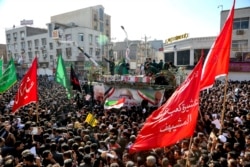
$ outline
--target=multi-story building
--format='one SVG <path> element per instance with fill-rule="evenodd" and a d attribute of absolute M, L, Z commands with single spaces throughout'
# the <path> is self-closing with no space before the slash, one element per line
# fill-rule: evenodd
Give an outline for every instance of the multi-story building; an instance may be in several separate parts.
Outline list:
<path fill-rule="evenodd" d="M 204 54 L 206 55 L 217 37 L 209 37 L 189 38 L 188 33 L 170 38 L 167 39 L 164 46 L 164 62 L 173 62 L 175 65 L 180 66 L 193 67 L 196 63 L 201 55 L 201 50 L 204 50 Z M 243 8 L 235 9 L 234 18 L 232 37 L 232 48 L 230 56 L 229 72 L 250 72 L 250 32 L 249 27 L 250 27 L 249 23 L 250 15 L 250 7 L 246 7 L 248 8 Z M 222 28 L 230 10 L 221 11 L 221 19 L 220 24 Z"/>
<path fill-rule="evenodd" d="M 56 65 L 57 56 L 61 54 L 65 61 L 67 68 L 71 64 L 75 66 L 77 72 L 81 73 L 85 69 L 92 66 L 90 62 L 83 53 L 82 50 L 98 62 L 102 61 L 102 55 L 106 53 L 104 45 L 99 41 L 103 41 L 105 42 L 110 40 L 111 28 L 110 29 L 111 21 L 110 16 L 104 13 L 104 7 L 100 5 L 96 6 L 90 7 L 54 16 L 51 17 L 51 22 L 47 24 L 47 29 L 36 28 L 29 26 L 14 27 L 6 30 L 6 42 L 8 61 L 11 55 L 14 57 L 18 64 L 21 64 L 22 68 L 27 68 L 36 55 L 39 59 L 39 67 L 47 70 L 47 72 L 52 71 Z"/>
<path fill-rule="evenodd" d="M 7 63 L 7 56 L 6 45 L 4 44 L 0 44 L 0 58 L 2 58 L 4 63 Z"/>

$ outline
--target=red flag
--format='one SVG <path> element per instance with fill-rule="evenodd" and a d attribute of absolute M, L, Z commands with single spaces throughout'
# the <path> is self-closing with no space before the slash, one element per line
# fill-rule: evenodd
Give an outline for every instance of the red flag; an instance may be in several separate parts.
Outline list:
<path fill-rule="evenodd" d="M 234 10 L 235 2 L 234 0 L 233 6 L 223 27 L 219 35 L 213 44 L 205 60 L 204 65 L 202 72 L 200 88 L 202 90 L 212 87 L 216 78 L 228 75 L 228 71 L 230 55 L 232 38 L 232 33 L 234 14 Z"/>
<path fill-rule="evenodd" d="M 199 88 L 202 66 L 203 60 L 202 56 L 200 60 L 194 69 L 186 79 L 176 90 L 164 105 L 163 105 L 152 113 L 147 119 L 144 125 L 138 135 L 134 144 L 130 148 L 130 153 L 162 147 L 171 145 L 184 138 L 192 135 L 196 126 L 197 118 L 198 114 L 199 100 L 199 94 L 200 90 Z"/>
<path fill-rule="evenodd" d="M 28 71 L 23 78 L 19 86 L 17 93 L 15 97 L 14 104 L 12 110 L 14 113 L 20 108 L 24 106 L 33 102 L 37 102 L 38 101 L 37 88 L 37 57 L 34 58 L 32 65 Z"/>

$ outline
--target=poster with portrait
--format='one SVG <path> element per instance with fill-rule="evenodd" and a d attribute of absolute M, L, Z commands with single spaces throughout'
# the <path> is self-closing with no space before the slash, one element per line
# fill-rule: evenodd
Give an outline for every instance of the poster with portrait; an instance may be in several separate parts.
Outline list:
<path fill-rule="evenodd" d="M 125 106 L 131 107 L 132 106 L 140 106 L 142 101 L 143 100 L 147 100 L 150 107 L 151 106 L 159 106 L 164 99 L 163 100 L 164 94 L 164 89 L 157 89 L 157 90 L 150 87 L 142 89 L 127 88 L 125 87 L 121 88 L 109 86 L 102 84 L 98 85 L 94 85 L 94 99 L 97 100 L 103 101 L 107 99 L 110 100 L 118 100 L 124 97 L 125 97 L 126 101 L 125 102 Z"/>

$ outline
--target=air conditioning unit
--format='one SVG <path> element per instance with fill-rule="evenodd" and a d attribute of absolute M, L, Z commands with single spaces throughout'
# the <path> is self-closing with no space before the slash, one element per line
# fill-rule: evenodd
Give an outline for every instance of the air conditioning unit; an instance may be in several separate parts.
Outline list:
<path fill-rule="evenodd" d="M 38 47 L 35 47 L 35 49 L 38 49 Z"/>
<path fill-rule="evenodd" d="M 236 31 L 236 34 L 239 35 L 243 35 L 244 34 L 244 30 L 240 29 Z"/>
<path fill-rule="evenodd" d="M 42 50 L 45 48 L 41 47 L 39 48 Z"/>

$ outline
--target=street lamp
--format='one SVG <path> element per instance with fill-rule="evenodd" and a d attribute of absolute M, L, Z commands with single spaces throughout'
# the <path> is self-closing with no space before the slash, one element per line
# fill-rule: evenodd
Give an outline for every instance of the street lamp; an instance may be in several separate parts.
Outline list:
<path fill-rule="evenodd" d="M 130 50 L 129 47 L 130 47 L 132 43 L 129 45 L 128 42 L 128 35 L 124 27 L 125 26 L 121 26 L 121 27 L 125 33 L 126 37 L 126 46 L 127 44 L 126 53 L 126 63 L 129 63 L 130 60 L 129 55 Z"/>

